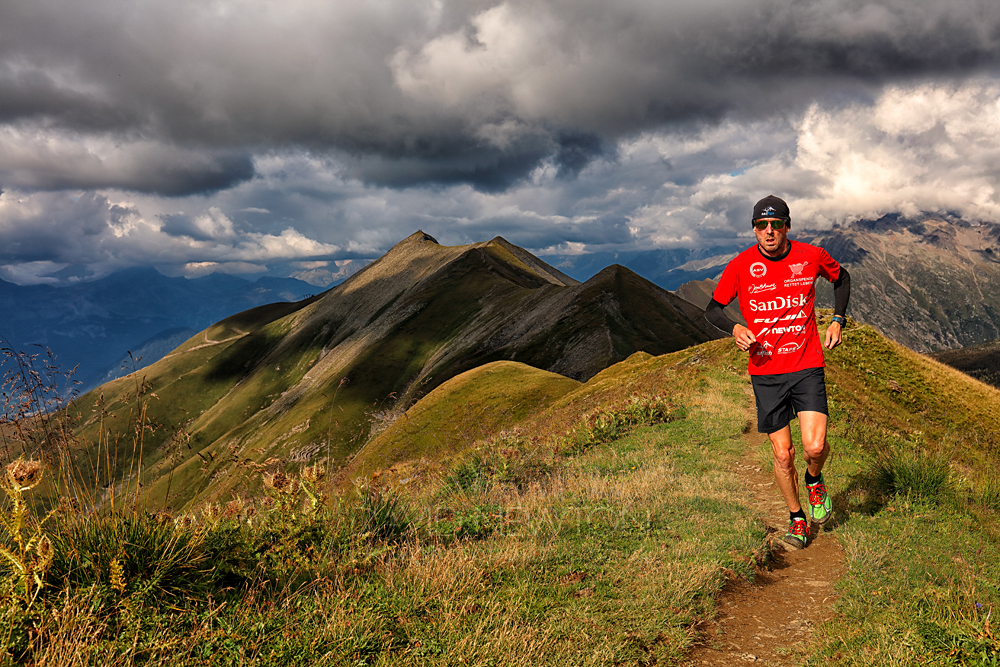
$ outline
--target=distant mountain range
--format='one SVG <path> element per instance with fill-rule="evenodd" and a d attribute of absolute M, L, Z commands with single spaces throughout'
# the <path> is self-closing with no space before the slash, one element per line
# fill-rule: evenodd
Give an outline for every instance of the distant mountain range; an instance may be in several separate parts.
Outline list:
<path fill-rule="evenodd" d="M 852 279 L 851 316 L 878 328 L 889 337 L 919 352 L 930 352 L 979 344 L 1000 338 L 1000 225 L 966 220 L 947 215 L 911 217 L 888 215 L 874 221 L 864 220 L 817 235 L 812 242 L 823 247 L 850 269 Z M 824 290 L 822 304 L 832 305 L 832 290 Z"/>
<path fill-rule="evenodd" d="M 65 370 L 76 368 L 74 377 L 83 391 L 155 361 L 199 331 L 227 316 L 259 305 L 281 301 L 298 301 L 322 290 L 306 282 L 289 278 L 262 277 L 253 282 L 234 276 L 215 274 L 195 279 L 165 276 L 151 268 L 135 268 L 118 272 L 98 280 L 61 287 L 46 285 L 21 286 L 0 280 L 0 308 L 4 314 L 0 322 L 0 344 L 16 351 L 45 354 L 45 347 L 53 353 L 57 364 Z"/>
<path fill-rule="evenodd" d="M 0 322 L 0 343 L 22 351 L 42 351 L 37 345 L 51 349 L 62 368 L 77 368 L 75 376 L 83 392 L 133 369 L 152 363 L 205 327 L 233 314 L 266 303 L 300 300 L 323 290 L 324 279 L 336 284 L 372 260 L 345 260 L 334 265 L 299 271 L 294 278 L 263 277 L 254 282 L 218 273 L 197 279 L 169 278 L 151 269 L 130 269 L 98 280 L 65 286 L 20 286 L 0 281 L 0 303 L 6 316 Z M 907 217 L 896 214 L 844 225 L 823 233 L 793 230 L 791 237 L 821 245 L 852 270 L 854 285 L 850 315 L 917 351 L 929 352 L 985 343 L 1000 338 L 1000 225 L 964 220 L 947 214 Z M 726 262 L 750 243 L 725 246 L 543 256 L 551 268 L 575 280 L 586 281 L 613 264 L 621 265 L 655 284 L 703 307 Z M 832 290 L 822 280 L 818 286 L 818 305 L 832 307 Z"/>
<path fill-rule="evenodd" d="M 657 249 L 642 251 L 602 252 L 573 255 L 540 255 L 541 258 L 577 280 L 587 280 L 608 265 L 619 264 L 631 270 L 664 289 L 674 291 L 687 282 L 713 278 L 719 275 L 727 262 L 739 252 L 748 247 L 749 243 L 743 245 L 737 244 L 699 248 Z"/>
<path fill-rule="evenodd" d="M 824 232 L 800 231 L 794 226 L 789 237 L 819 245 L 851 270 L 852 292 L 849 316 L 876 327 L 891 338 L 916 351 L 925 353 L 987 343 L 1000 338 L 1000 224 L 965 220 L 947 213 L 910 217 L 894 214 L 874 220 L 861 220 Z M 695 250 L 660 250 L 619 255 L 624 264 L 651 281 L 702 307 L 708 304 L 716 280 L 731 257 L 752 244 L 748 241 L 744 246 Z M 571 275 L 587 274 L 605 256 L 598 254 L 590 257 L 574 256 L 549 257 L 553 264 Z M 832 287 L 822 280 L 817 283 L 817 304 L 822 307 L 833 307 Z M 739 314 L 731 309 L 730 315 L 735 319 Z"/>
<path fill-rule="evenodd" d="M 609 266 L 582 284 L 501 238 L 466 246 L 441 246 L 431 237 L 419 231 L 334 289 L 303 301 L 263 306 L 231 316 L 200 333 L 142 372 L 157 396 L 146 405 L 146 414 L 154 428 L 143 440 L 144 484 L 151 497 L 177 508 L 197 498 L 224 497 L 254 477 L 248 474 L 275 461 L 346 463 L 378 426 L 451 377 L 493 361 L 513 360 L 581 381 L 640 350 L 657 356 L 721 336 L 703 317 L 700 309 L 620 266 Z M 137 378 L 127 377 L 108 383 L 74 403 L 74 409 L 88 420 L 81 432 L 89 442 L 98 442 L 101 427 L 117 433 L 134 433 Z M 132 449 L 112 452 L 124 470 Z"/>

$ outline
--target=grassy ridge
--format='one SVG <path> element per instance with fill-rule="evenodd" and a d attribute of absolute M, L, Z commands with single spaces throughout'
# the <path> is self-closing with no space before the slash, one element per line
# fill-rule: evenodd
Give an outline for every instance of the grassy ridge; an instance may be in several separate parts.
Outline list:
<path fill-rule="evenodd" d="M 454 377 L 435 389 L 403 414 L 386 413 L 377 416 L 389 424 L 363 447 L 339 475 L 346 484 L 358 476 L 368 478 L 377 471 L 385 470 L 402 461 L 426 458 L 436 462 L 444 460 L 461 451 L 469 444 L 522 421 L 580 385 L 577 381 L 515 362 L 500 361 L 487 364 Z"/>
<path fill-rule="evenodd" d="M 25 580 L 8 569 L 3 642 L 10 656 L 39 664 L 120 664 L 519 665 L 678 664 L 714 609 L 714 597 L 730 577 L 749 577 L 767 555 L 765 528 L 745 502 L 735 465 L 745 453 L 750 401 L 744 357 L 725 339 L 659 357 L 639 353 L 568 390 L 541 410 L 512 411 L 446 461 L 417 452 L 351 495 L 323 498 L 333 482 L 311 467 L 296 475 L 272 469 L 262 479 L 263 497 L 213 504 L 195 513 L 170 517 L 125 513 L 96 520 L 64 507 L 43 527 L 57 554 L 33 605 L 17 592 Z M 872 329 L 851 324 L 841 347 L 828 354 L 833 452 L 826 471 L 837 513 L 827 535 L 842 542 L 849 562 L 834 620 L 820 629 L 801 659 L 808 664 L 996 664 L 1000 648 L 989 622 L 1000 601 L 1000 536 L 995 526 L 1000 499 L 995 441 L 1000 392 L 890 342 Z M 553 378 L 516 364 L 501 364 L 470 375 L 419 402 L 420 432 L 384 431 L 385 443 L 448 437 L 456 409 L 479 410 L 494 400 L 488 373 L 497 373 L 499 385 L 533 390 Z M 131 561 L 120 560 L 122 538 L 144 546 Z M 72 554 L 94 554 L 86 564 Z"/>
<path fill-rule="evenodd" d="M 109 518 L 103 528 L 72 512 L 57 515 L 51 529 L 57 544 L 80 543 L 80 534 L 106 533 L 106 542 L 128 521 L 132 542 L 150 543 L 145 561 L 112 563 L 116 550 L 77 569 L 77 579 L 49 578 L 35 607 L 12 611 L 10 628 L 33 627 L 32 634 L 9 634 L 7 648 L 39 663 L 73 656 L 77 663 L 241 664 L 249 661 L 279 664 L 605 664 L 610 661 L 677 660 L 691 640 L 697 620 L 711 613 L 713 594 L 730 576 L 748 576 L 763 553 L 764 529 L 748 509 L 727 501 L 739 492 L 728 468 L 741 455 L 745 397 L 738 374 L 686 354 L 656 358 L 640 355 L 581 389 L 579 395 L 520 423 L 526 429 L 481 440 L 464 456 L 412 483 L 367 488 L 357 499 L 313 506 L 309 499 L 322 493 L 322 479 L 268 477 L 265 500 L 216 506 L 171 520 L 143 515 Z M 187 568 L 151 567 L 173 553 L 172 529 L 184 536 Z M 665 397 L 661 381 L 682 389 Z M 719 519 L 737 530 L 717 531 Z M 499 366 L 500 374 L 526 368 Z"/>
<path fill-rule="evenodd" d="M 991 616 L 1000 606 L 1000 536 L 996 526 L 1000 503 L 997 431 L 1000 426 L 1000 391 L 888 340 L 867 326 L 845 331 L 845 345 L 828 355 L 833 430 L 830 438 L 842 475 L 833 489 L 838 516 L 835 533 L 845 548 L 849 570 L 841 583 L 836 619 L 821 629 L 818 647 L 808 664 L 871 665 L 931 664 L 936 665 L 994 665 L 1000 663 L 1000 640 L 991 628 Z"/>

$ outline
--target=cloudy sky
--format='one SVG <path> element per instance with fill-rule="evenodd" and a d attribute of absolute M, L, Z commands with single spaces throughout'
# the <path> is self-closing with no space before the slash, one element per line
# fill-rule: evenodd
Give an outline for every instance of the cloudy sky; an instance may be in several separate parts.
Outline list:
<path fill-rule="evenodd" d="M 888 212 L 950 211 L 1000 223 L 1000 4 L 992 0 L 360 0 L 0 0 L 0 278 L 24 283 L 100 275 L 127 266 L 152 265 L 171 275 L 200 275 L 217 270 L 252 277 L 267 271 L 317 268 L 335 260 L 376 256 L 419 228 L 452 245 L 500 236 L 536 252 L 556 253 L 722 244 L 747 233 L 750 207 L 770 192 L 788 199 L 797 228 L 818 228 Z"/>

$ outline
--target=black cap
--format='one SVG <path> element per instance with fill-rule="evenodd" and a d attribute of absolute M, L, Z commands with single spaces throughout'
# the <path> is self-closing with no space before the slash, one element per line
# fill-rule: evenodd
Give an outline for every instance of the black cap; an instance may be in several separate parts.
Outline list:
<path fill-rule="evenodd" d="M 775 218 L 779 219 L 790 220 L 789 209 L 787 203 L 780 198 L 774 195 L 770 195 L 758 201 L 754 207 L 752 220 L 755 221 L 764 218 Z"/>

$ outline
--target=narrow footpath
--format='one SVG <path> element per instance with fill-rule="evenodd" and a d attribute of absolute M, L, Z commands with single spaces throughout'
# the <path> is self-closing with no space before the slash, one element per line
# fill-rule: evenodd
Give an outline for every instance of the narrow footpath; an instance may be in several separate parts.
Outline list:
<path fill-rule="evenodd" d="M 775 483 L 771 466 L 761 466 L 762 457 L 758 454 L 768 439 L 754 428 L 746 435 L 747 453 L 738 467 L 738 473 L 748 489 L 751 500 L 772 532 L 774 559 L 766 570 L 760 572 L 753 583 L 739 582 L 729 585 L 721 596 L 716 621 L 703 629 L 700 641 L 689 654 L 686 664 L 692 666 L 727 666 L 746 664 L 792 666 L 801 664 L 809 650 L 814 629 L 832 617 L 836 593 L 833 586 L 845 570 L 844 554 L 835 534 L 838 518 L 837 513 L 822 527 L 815 525 L 809 545 L 803 550 L 783 549 L 780 540 L 787 527 L 788 510 Z M 802 473 L 801 448 L 796 447 L 800 477 Z"/>

